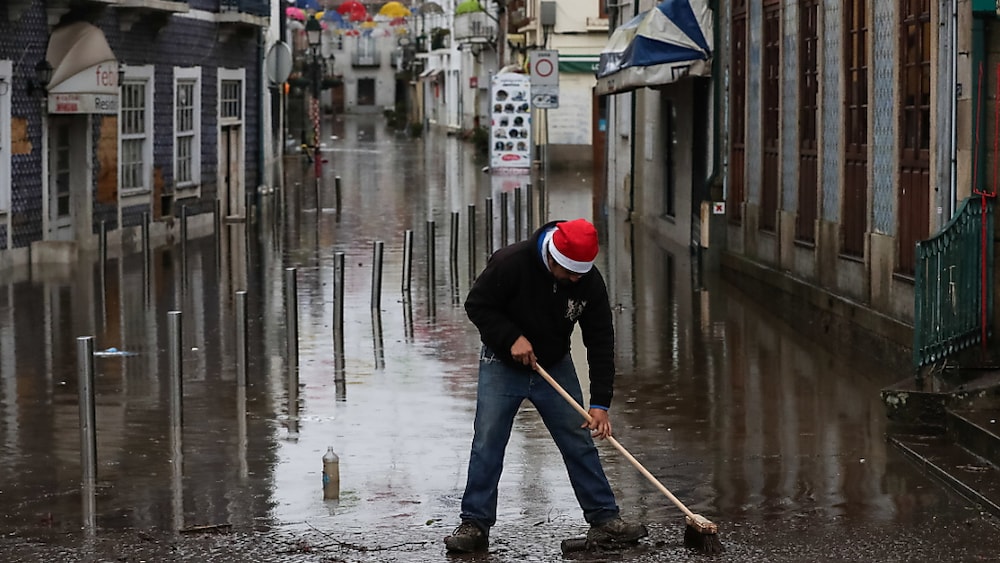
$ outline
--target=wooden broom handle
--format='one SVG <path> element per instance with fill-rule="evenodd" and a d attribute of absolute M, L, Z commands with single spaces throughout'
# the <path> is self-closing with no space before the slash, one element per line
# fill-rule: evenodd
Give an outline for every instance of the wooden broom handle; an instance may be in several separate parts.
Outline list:
<path fill-rule="evenodd" d="M 607 440 L 643 475 L 669 499 L 687 516 L 692 519 L 697 519 L 695 515 L 679 500 L 629 452 L 612 436 L 607 436 Z M 534 369 L 540 375 L 570 404 L 583 416 L 588 423 L 593 421 L 592 416 L 540 365 L 536 363 Z"/>

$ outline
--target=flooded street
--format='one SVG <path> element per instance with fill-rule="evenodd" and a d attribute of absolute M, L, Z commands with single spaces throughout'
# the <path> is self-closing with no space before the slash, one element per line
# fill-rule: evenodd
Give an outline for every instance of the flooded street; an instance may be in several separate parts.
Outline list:
<path fill-rule="evenodd" d="M 450 558 L 440 540 L 457 526 L 474 417 L 479 338 L 462 307 L 473 273 L 486 263 L 485 198 L 494 204 L 493 247 L 501 245 L 501 193 L 508 193 L 509 241 L 546 219 L 593 218 L 591 171 L 552 171 L 544 188 L 536 178 L 531 193 L 533 216 L 516 222 L 512 185 L 483 173 L 470 143 L 435 133 L 414 141 L 387 132 L 380 117 L 344 117 L 327 142 L 319 212 L 309 163 L 289 158 L 286 195 L 262 195 L 257 228 L 247 233 L 242 223 L 225 224 L 219 245 L 211 235 L 157 249 L 146 268 L 141 253 L 113 259 L 102 269 L 89 257 L 74 270 L 54 268 L 5 274 L 0 292 L 0 561 L 491 561 L 559 561 L 561 540 L 587 532 L 558 452 L 530 404 L 519 413 L 509 446 L 489 555 Z M 732 284 L 698 270 L 688 249 L 662 245 L 614 212 L 607 220 L 597 263 L 608 283 L 616 323 L 618 380 L 611 417 L 618 440 L 692 510 L 719 524 L 725 561 L 988 561 L 1000 553 L 998 522 L 935 481 L 887 443 L 879 389 L 907 375 L 862 368 L 847 350 L 835 354 L 805 339 Z M 603 463 L 625 517 L 647 522 L 651 536 L 633 551 L 575 560 L 696 561 L 706 558 L 683 548 L 684 516 L 609 444 L 600 443 Z M 97 456 L 96 509 L 88 516 L 81 489 L 77 340 L 81 336 L 95 337 Z M 183 432 L 171 433 L 167 313 L 176 310 L 183 315 Z M 235 291 L 247 290 L 249 321 L 249 382 L 245 392 L 237 386 Z M 298 385 L 288 363 L 285 268 L 297 269 Z M 340 458 L 340 500 L 323 500 L 322 457 L 330 445 Z M 344 253 L 343 348 L 335 341 L 337 254 Z M 375 241 L 384 243 L 381 299 L 372 309 Z M 412 277 L 404 275 L 405 231 L 413 231 Z M 475 250 L 470 264 L 468 205 L 476 205 Z M 579 372 L 586 374 L 584 350 L 577 334 L 573 350 Z M 433 264 L 429 264 L 428 221 L 434 221 Z M 334 175 L 342 180 L 342 210 L 336 206 Z M 452 252 L 452 212 L 458 212 L 458 238 Z"/>

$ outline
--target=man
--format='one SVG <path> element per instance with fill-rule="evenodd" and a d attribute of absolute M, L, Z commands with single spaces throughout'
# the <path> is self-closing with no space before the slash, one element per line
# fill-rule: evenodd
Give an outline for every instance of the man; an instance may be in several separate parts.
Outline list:
<path fill-rule="evenodd" d="M 450 552 L 487 551 L 490 528 L 495 524 L 499 481 L 514 417 L 524 399 L 532 401 L 563 457 L 576 496 L 590 528 L 587 541 L 599 544 L 631 543 L 647 535 L 644 525 L 623 522 L 613 493 L 602 468 L 593 438 L 603 439 L 613 434 L 608 412 L 613 394 L 614 364 L 614 332 L 606 285 L 593 263 L 599 250 L 595 226 L 583 219 L 548 223 L 527 239 L 496 251 L 471 289 L 465 304 L 468 316 L 479 330 L 483 344 L 480 360 L 474 435 L 459 526 L 444 542 Z M 589 363 L 591 386 L 589 413 L 593 421 L 580 424 L 580 414 L 532 369 L 538 363 L 582 405 L 582 392 L 570 354 L 570 337 L 576 324 L 580 325 Z"/>

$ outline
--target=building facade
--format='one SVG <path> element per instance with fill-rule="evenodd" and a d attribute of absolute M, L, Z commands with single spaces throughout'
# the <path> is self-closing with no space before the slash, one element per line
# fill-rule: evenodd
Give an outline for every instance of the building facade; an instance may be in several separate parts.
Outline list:
<path fill-rule="evenodd" d="M 113 245 L 131 240 L 147 216 L 154 236 L 167 237 L 183 207 L 196 226 L 209 228 L 217 201 L 223 215 L 235 219 L 245 218 L 257 186 L 264 182 L 271 140 L 264 132 L 262 118 L 268 115 L 262 72 L 267 28 L 273 8 L 267 0 L 100 1 L 74 0 L 13 0 L 0 7 L 0 246 L 0 267 L 43 262 L 73 262 L 78 252 L 95 248 L 102 225 Z"/>
<path fill-rule="evenodd" d="M 915 246 L 944 227 L 964 200 L 978 193 L 995 194 L 996 133 L 992 127 L 998 65 L 997 38 L 988 25 L 997 15 L 994 2 L 831 0 L 738 0 L 711 3 L 718 27 L 712 81 L 687 80 L 666 87 L 612 96 L 611 163 L 608 199 L 672 241 L 717 251 L 724 269 L 743 274 L 829 311 L 904 348 L 913 343 Z M 616 24 L 656 4 L 646 0 L 616 19 Z"/>

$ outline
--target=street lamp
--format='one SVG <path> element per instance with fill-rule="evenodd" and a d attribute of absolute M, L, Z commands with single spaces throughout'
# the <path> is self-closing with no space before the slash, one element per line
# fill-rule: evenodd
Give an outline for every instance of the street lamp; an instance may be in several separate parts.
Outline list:
<path fill-rule="evenodd" d="M 313 138 L 316 185 L 319 186 L 321 171 L 321 159 L 319 150 L 320 128 L 320 105 L 319 100 L 321 93 L 321 76 L 320 47 L 322 35 L 322 26 L 315 16 L 309 16 L 305 26 L 306 34 L 311 56 L 312 98 L 310 108 L 311 118 L 313 122 L 314 134 Z"/>

